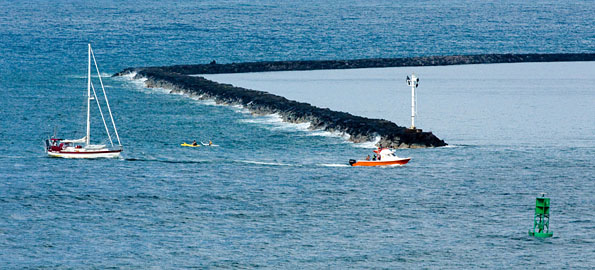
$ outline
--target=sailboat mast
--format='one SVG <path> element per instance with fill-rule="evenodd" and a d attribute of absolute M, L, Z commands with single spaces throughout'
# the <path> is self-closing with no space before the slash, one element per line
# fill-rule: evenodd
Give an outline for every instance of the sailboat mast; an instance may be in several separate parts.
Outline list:
<path fill-rule="evenodd" d="M 91 90 L 91 46 L 92 45 L 88 44 L 88 75 L 87 96 L 87 109 L 86 130 L 86 138 L 85 136 L 86 141 L 86 145 L 90 145 L 90 110 Z"/>

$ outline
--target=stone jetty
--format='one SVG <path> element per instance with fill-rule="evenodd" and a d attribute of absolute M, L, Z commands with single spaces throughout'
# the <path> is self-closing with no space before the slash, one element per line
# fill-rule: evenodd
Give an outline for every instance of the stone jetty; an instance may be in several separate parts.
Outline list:
<path fill-rule="evenodd" d="M 293 61 L 255 62 L 219 64 L 214 61 L 208 64 L 129 68 L 115 74 L 114 76 L 134 74 L 136 79 L 145 78 L 146 86 L 169 89 L 173 92 L 183 93 L 196 96 L 202 99 L 210 99 L 220 104 L 239 105 L 258 115 L 277 114 L 285 121 L 291 123 L 310 123 L 311 129 L 342 133 L 349 135 L 349 140 L 357 143 L 379 139 L 378 144 L 393 148 L 419 148 L 444 146 L 448 144 L 430 132 L 408 129 L 386 120 L 366 118 L 315 106 L 305 103 L 291 100 L 262 91 L 248 89 L 212 81 L 202 77 L 188 75 L 280 71 L 365 68 L 473 64 L 533 62 L 587 61 L 595 61 L 595 54 L 486 54 L 484 55 L 414 57 L 410 58 L 388 58 L 345 60 Z"/>

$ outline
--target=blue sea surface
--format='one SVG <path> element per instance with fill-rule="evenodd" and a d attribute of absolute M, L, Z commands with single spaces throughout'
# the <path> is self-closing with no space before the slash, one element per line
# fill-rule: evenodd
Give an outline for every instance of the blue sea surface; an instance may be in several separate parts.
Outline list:
<path fill-rule="evenodd" d="M 442 77 L 447 89 L 457 93 L 440 92 L 443 102 L 432 105 L 436 110 L 445 112 L 456 103 L 457 120 L 426 119 L 437 135 L 453 145 L 444 148 L 399 150 L 398 155 L 414 157 L 407 166 L 384 168 L 354 168 L 346 166 L 348 159 L 366 156 L 370 150 L 341 138 L 276 122 L 274 117 L 250 115 L 239 108 L 218 105 L 157 89 L 148 89 L 126 78 L 103 78 L 124 147 L 121 159 L 81 160 L 46 158 L 41 142 L 56 130 L 60 137 L 77 138 L 84 137 L 87 43 L 92 43 L 102 73 L 108 76 L 127 67 L 217 62 L 222 63 L 271 60 L 344 59 L 490 53 L 595 53 L 595 2 L 591 1 L 224 1 L 139 1 L 128 2 L 114 1 L 0 1 L 0 137 L 2 141 L 0 184 L 0 269 L 148 269 L 225 268 L 317 269 L 321 268 L 460 269 L 478 268 L 501 269 L 591 269 L 595 263 L 595 137 L 595 105 L 595 71 L 587 71 L 560 81 L 557 88 L 543 82 L 525 85 L 518 77 L 514 84 L 496 73 L 489 81 L 531 91 L 517 103 L 510 103 L 510 90 L 458 88 L 455 80 L 439 70 L 431 83 L 438 86 Z M 527 236 L 533 224 L 534 199 L 542 191 L 552 198 L 551 226 L 555 237 L 543 240 Z M 578 116 L 542 118 L 544 108 L 569 109 Z M 183 148 L 178 144 L 195 140 L 212 141 L 220 147 Z M 92 140 L 106 141 L 99 118 L 93 117 Z M 546 135 L 530 137 L 510 131 L 531 129 L 548 130 Z M 504 121 L 513 111 L 535 121 Z M 486 130 L 506 129 L 507 138 Z M 498 102 L 503 102 L 503 111 L 490 111 Z"/>

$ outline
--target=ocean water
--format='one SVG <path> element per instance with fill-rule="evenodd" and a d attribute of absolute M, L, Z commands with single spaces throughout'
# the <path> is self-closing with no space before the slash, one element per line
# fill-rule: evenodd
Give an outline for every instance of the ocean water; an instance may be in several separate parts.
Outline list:
<path fill-rule="evenodd" d="M 2 140 L 0 183 L 0 269 L 102 269 L 269 268 L 299 269 L 390 268 L 591 269 L 594 263 L 595 145 L 595 79 L 593 63 L 558 63 L 432 67 L 414 69 L 422 77 L 419 90 L 419 126 L 433 132 L 452 146 L 442 148 L 399 150 L 397 154 L 414 158 L 407 166 L 386 168 L 351 168 L 346 160 L 368 155 L 371 144 L 352 144 L 340 135 L 308 130 L 306 125 L 283 124 L 274 116 L 253 116 L 242 109 L 167 93 L 166 89 L 148 89 L 127 78 L 104 78 L 125 151 L 118 160 L 66 160 L 45 157 L 41 142 L 55 131 L 66 138 L 81 138 L 84 132 L 84 104 L 87 42 L 92 42 L 102 74 L 108 75 L 130 66 L 271 60 L 330 59 L 488 53 L 595 52 L 592 17 L 595 12 L 593 1 L 538 2 L 496 1 L 472 3 L 465 1 L 214 1 L 161 3 L 157 1 L 117 2 L 43 1 L 21 2 L 0 1 L 0 136 Z M 409 123 L 408 92 L 403 79 L 412 69 L 355 70 L 298 76 L 295 83 L 265 74 L 241 74 L 244 81 L 255 80 L 286 96 L 367 116 L 387 118 L 405 126 Z M 532 225 L 534 198 L 544 191 L 552 198 L 551 226 L 555 237 L 539 240 L 526 235 Z M 355 99 L 340 95 L 342 90 L 356 93 L 359 86 L 371 89 L 390 110 L 378 110 L 364 94 Z M 180 142 L 213 140 L 219 147 L 182 148 Z M 94 117 L 93 141 L 106 141 L 99 119 Z M 325 89 L 318 90 L 310 80 L 318 76 Z"/>

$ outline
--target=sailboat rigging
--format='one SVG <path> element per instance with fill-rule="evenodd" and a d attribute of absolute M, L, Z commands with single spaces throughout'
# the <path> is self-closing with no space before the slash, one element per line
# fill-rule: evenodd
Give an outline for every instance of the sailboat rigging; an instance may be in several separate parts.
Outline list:
<path fill-rule="evenodd" d="M 87 107 L 86 128 L 86 133 L 85 137 L 78 139 L 64 139 L 56 138 L 55 131 L 53 136 L 45 141 L 45 148 L 48 155 L 52 157 L 71 158 L 114 158 L 119 156 L 123 149 L 110 106 L 94 54 L 90 44 L 88 44 L 88 73 L 86 102 Z M 91 100 L 95 100 L 110 143 L 109 147 L 105 145 L 93 145 L 90 140 L 91 130 L 90 126 L 91 104 Z M 91 60 L 93 60 L 94 66 L 98 76 L 108 112 L 114 131 L 117 141 L 117 145 L 114 145 L 105 117 L 101 108 L 95 87 L 91 80 Z"/>

